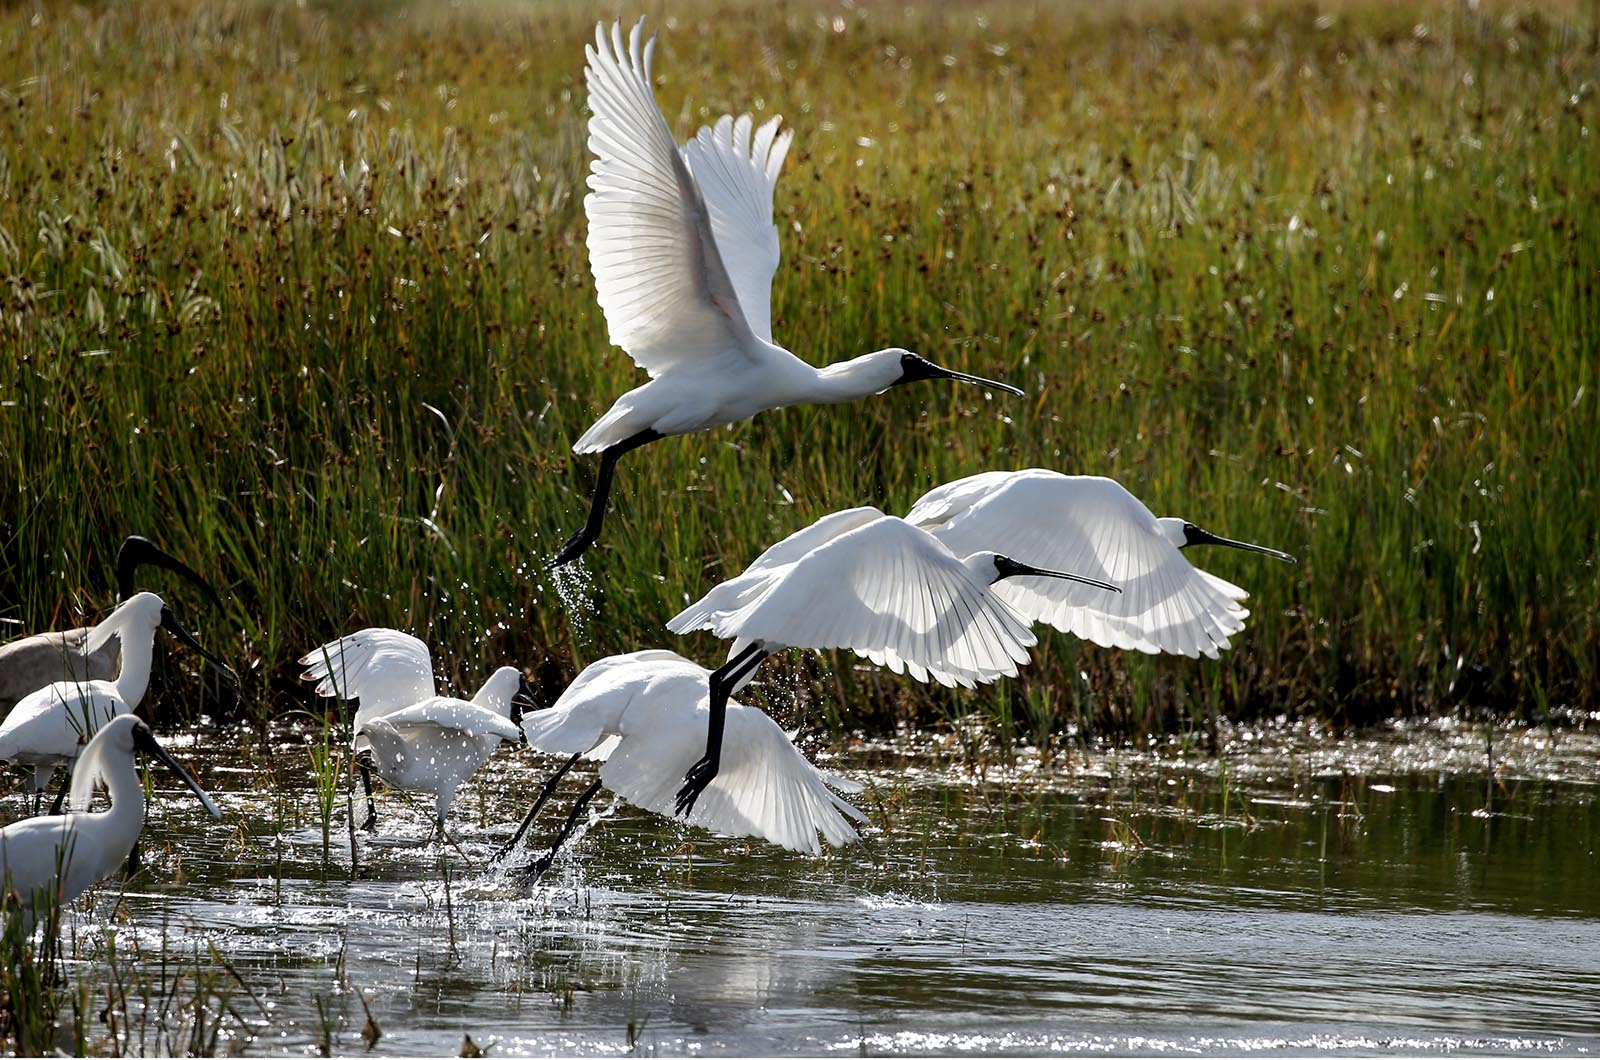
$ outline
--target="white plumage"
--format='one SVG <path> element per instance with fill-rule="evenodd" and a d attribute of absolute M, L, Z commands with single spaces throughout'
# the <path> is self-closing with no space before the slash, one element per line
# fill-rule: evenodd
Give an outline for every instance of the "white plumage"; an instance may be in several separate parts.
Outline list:
<path fill-rule="evenodd" d="M 135 595 L 89 631 L 83 642 L 90 657 L 99 657 L 114 636 L 121 642 L 121 671 L 115 680 L 57 681 L 23 697 L 0 724 L 0 761 L 33 769 L 30 790 L 35 793 L 45 790 L 56 767 L 69 765 L 95 733 L 113 717 L 129 713 L 139 706 L 149 685 L 155 632 L 162 625 L 164 606 L 159 596 L 146 592 Z"/>
<path fill-rule="evenodd" d="M 1189 544 L 1216 543 L 1262 552 L 1292 562 L 1292 558 L 1275 550 L 1217 538 L 1177 518 L 1159 519 L 1123 486 L 1105 477 L 1063 475 L 1043 468 L 978 474 L 937 487 L 919 499 L 905 518 L 959 553 L 983 547 L 1031 564 L 1085 573 L 1117 584 L 1122 593 L 1113 595 L 1067 581 L 1022 577 L 996 584 L 993 591 L 1023 615 L 1105 647 L 1215 658 L 1244 627 L 1249 612 L 1241 603 L 1248 595 L 1244 589 L 1192 566 L 1181 550 Z"/>
<path fill-rule="evenodd" d="M 997 575 L 992 550 L 961 559 L 927 532 L 869 506 L 830 514 L 768 549 L 738 576 L 719 585 L 674 617 L 666 627 L 677 634 L 707 628 L 720 638 L 737 640 L 731 655 L 756 642 L 767 652 L 782 647 L 845 648 L 915 679 L 969 687 L 1016 674 L 1036 639 L 1027 622 L 990 590 Z"/>
<path fill-rule="evenodd" d="M 670 651 L 652 650 L 605 658 L 585 668 L 550 709 L 525 714 L 521 728 L 532 746 L 549 753 L 582 754 L 600 760 L 600 783 L 632 804 L 656 813 L 670 814 L 684 773 L 704 752 L 710 671 Z M 818 836 L 837 847 L 859 839 L 851 822 L 863 820 L 861 813 L 829 788 L 854 793 L 860 786 L 813 766 L 772 719 L 760 710 L 728 702 L 722 770 L 685 817 L 687 823 L 729 836 L 755 836 L 799 852 L 819 852 Z"/>
<path fill-rule="evenodd" d="M 942 368 L 902 348 L 888 348 L 819 370 L 772 342 L 770 297 L 781 248 L 773 221 L 773 192 L 792 137 L 775 116 L 757 128 L 750 116 L 723 116 L 680 148 L 655 101 L 651 65 L 655 40 L 643 41 L 640 21 L 624 39 L 620 25 L 597 26 L 595 43 L 585 49 L 590 107 L 589 146 L 594 153 L 584 205 L 589 224 L 587 244 L 596 291 L 612 341 L 650 375 L 650 381 L 624 394 L 574 444 L 574 452 L 602 454 L 588 521 L 554 558 L 557 565 L 576 559 L 599 535 L 615 464 L 627 452 L 660 438 L 742 421 L 764 410 L 799 403 L 844 403 L 911 381 L 945 377 L 1019 393 L 1014 387 Z"/>
<path fill-rule="evenodd" d="M 64 906 L 126 861 L 142 830 L 145 814 L 144 791 L 132 759 L 135 749 L 148 753 L 170 767 L 196 795 L 213 818 L 220 819 L 220 811 L 189 774 L 169 757 L 138 718 L 124 714 L 105 723 L 83 751 L 73 778 L 68 813 L 31 818 L 0 829 L 0 881 L 20 898 L 20 914 L 28 925 L 52 903 Z M 111 805 L 103 811 L 88 812 L 96 786 L 106 787 Z"/>
<path fill-rule="evenodd" d="M 442 828 L 458 789 L 504 742 L 519 743 L 522 734 L 514 720 L 513 700 L 526 683 L 516 667 L 502 666 L 485 681 L 471 701 L 437 695 L 429 650 L 421 640 L 391 628 L 371 627 L 329 643 L 301 657 L 305 680 L 315 681 L 318 695 L 360 700 L 352 730 L 355 749 L 370 751 L 373 768 L 386 783 L 399 790 L 425 792 L 434 795 L 436 822 Z"/>

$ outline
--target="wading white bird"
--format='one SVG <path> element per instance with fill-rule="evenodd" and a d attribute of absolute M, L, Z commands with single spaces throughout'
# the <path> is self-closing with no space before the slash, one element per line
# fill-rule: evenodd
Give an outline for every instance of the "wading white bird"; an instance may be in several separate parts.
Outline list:
<path fill-rule="evenodd" d="M 31 788 L 36 796 L 46 788 L 54 770 L 75 760 L 86 742 L 111 718 L 129 713 L 139 706 L 148 688 L 156 629 L 165 628 L 236 683 L 232 670 L 200 646 L 154 593 L 142 592 L 131 597 L 90 631 L 84 646 L 91 655 L 98 653 L 113 636 L 121 641 L 121 669 L 115 680 L 57 681 L 23 698 L 0 725 L 0 761 L 33 769 Z"/>
<path fill-rule="evenodd" d="M 584 808 L 602 785 L 638 807 L 664 815 L 672 813 L 683 773 L 701 756 L 708 712 L 708 670 L 671 651 L 648 650 L 601 659 L 583 670 L 552 707 L 523 715 L 522 728 L 531 747 L 572 757 L 547 783 L 517 833 L 497 857 L 514 849 L 563 775 L 583 756 L 600 761 L 599 776 L 576 801 L 552 849 L 533 866 L 535 874 L 545 872 Z M 799 852 L 818 853 L 818 835 L 836 847 L 859 839 L 851 823 L 865 817 L 831 789 L 853 794 L 861 786 L 813 765 L 765 712 L 729 701 L 726 708 L 726 733 L 721 770 L 686 816 L 687 823 L 725 835 L 757 837 Z"/>
<path fill-rule="evenodd" d="M 69 630 L 36 634 L 0 643 L 0 716 L 4 716 L 21 698 L 56 681 L 113 680 L 118 672 L 119 642 L 109 640 L 100 650 L 88 655 L 83 649 L 92 627 L 80 627 Z M 172 571 L 197 585 L 213 603 L 220 603 L 214 591 L 197 573 L 141 536 L 128 536 L 120 547 L 116 563 L 117 603 L 134 596 L 137 570 L 142 566 L 156 566 Z"/>
<path fill-rule="evenodd" d="M 1021 394 L 1015 387 L 940 367 L 902 348 L 887 348 L 818 370 L 771 341 L 770 294 L 780 252 L 773 216 L 773 191 L 793 134 L 778 131 L 778 117 L 754 129 L 751 116 L 724 116 L 680 148 L 654 98 L 651 67 L 654 38 L 642 43 L 642 20 L 624 40 L 620 24 L 597 27 L 595 45 L 587 48 L 585 76 L 590 101 L 589 146 L 595 154 L 585 200 L 591 268 L 612 344 L 622 348 L 652 379 L 621 397 L 573 446 L 576 453 L 601 455 L 588 521 L 553 559 L 557 566 L 579 557 L 599 535 L 616 464 L 625 453 L 659 439 L 741 421 L 767 409 L 802 403 L 841 404 L 917 380 L 947 378 Z"/>
<path fill-rule="evenodd" d="M 742 685 L 767 656 L 783 648 L 848 649 L 898 673 L 907 672 L 917 680 L 969 687 L 1016 674 L 1036 639 L 1028 623 L 990 589 L 1002 579 L 1024 576 L 1068 580 L 1115 595 L 1116 585 L 1023 563 L 988 549 L 960 557 L 927 532 L 869 506 L 833 512 L 768 549 L 740 575 L 721 584 L 673 618 L 666 628 L 680 634 L 703 628 L 735 642 L 726 663 L 709 677 L 709 735 L 705 755 L 689 772 L 678 796 L 679 813 L 692 808 L 698 795 L 718 773 L 724 711 L 728 695 Z"/>
<path fill-rule="evenodd" d="M 132 758 L 137 751 L 147 754 L 171 769 L 200 800 L 211 817 L 221 820 L 220 810 L 194 779 L 158 743 L 147 726 L 133 715 L 122 715 L 107 722 L 90 741 L 80 757 L 71 785 L 68 813 L 29 818 L 0 829 L 0 876 L 6 893 L 15 893 L 20 901 L 19 913 L 28 928 L 51 904 L 66 905 L 127 861 L 142 831 L 146 812 L 144 789 Z M 109 794 L 110 807 L 102 811 L 89 811 L 96 786 L 103 786 Z"/>
<path fill-rule="evenodd" d="M 371 627 L 321 646 L 298 660 L 307 667 L 302 679 L 317 682 L 316 691 L 321 696 L 360 700 L 353 728 L 353 747 L 363 754 L 362 775 L 369 808 L 363 827 L 372 830 L 376 820 L 365 759 L 386 783 L 399 790 L 430 793 L 434 796 L 436 821 L 441 834 L 458 786 L 475 772 L 503 742 L 519 743 L 522 699 L 531 699 L 531 690 L 520 671 L 508 665 L 495 670 L 470 701 L 437 694 L 429 650 L 421 640 L 391 628 Z"/>
<path fill-rule="evenodd" d="M 1191 565 L 1181 550 L 1197 545 L 1220 545 L 1256 552 L 1293 564 L 1295 558 L 1275 549 L 1218 537 L 1180 518 L 1159 518 L 1116 481 L 1104 477 L 1063 475 L 1043 468 L 978 474 L 937 487 L 917 501 L 905 520 L 927 531 L 959 555 L 978 548 L 994 549 L 1026 563 L 1081 572 L 1116 583 L 1122 592 L 1110 595 L 1062 580 L 1015 579 L 996 586 L 994 592 L 1024 616 L 1105 647 L 1216 658 L 1246 623 L 1245 590 Z"/>

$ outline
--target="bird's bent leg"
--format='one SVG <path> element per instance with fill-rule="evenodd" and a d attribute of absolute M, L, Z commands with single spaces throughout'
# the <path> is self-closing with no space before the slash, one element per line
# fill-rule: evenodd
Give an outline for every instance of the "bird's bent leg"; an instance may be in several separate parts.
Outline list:
<path fill-rule="evenodd" d="M 500 860 L 517 847 L 528 829 L 536 818 L 541 808 L 554 792 L 563 777 L 580 758 L 581 754 L 574 754 L 545 784 L 540 794 L 512 838 L 492 856 L 491 860 Z"/>
<path fill-rule="evenodd" d="M 556 855 L 574 828 L 580 814 L 601 787 L 601 780 L 597 778 L 575 802 L 562 828 L 550 850 L 532 866 L 532 875 L 535 880 L 548 871 Z"/>
<path fill-rule="evenodd" d="M 725 726 L 727 703 L 733 688 L 768 656 L 757 644 L 753 644 L 711 674 L 709 681 L 709 716 L 706 754 L 685 774 L 685 784 L 677 794 L 675 812 L 679 816 L 688 815 L 700 795 L 720 772 L 720 756 Z"/>
<path fill-rule="evenodd" d="M 596 541 L 600 533 L 617 462 L 624 454 L 665 436 L 651 429 L 646 429 L 606 449 L 602 453 L 587 523 L 569 539 L 552 562 L 552 566 L 559 567 L 576 559 Z"/>

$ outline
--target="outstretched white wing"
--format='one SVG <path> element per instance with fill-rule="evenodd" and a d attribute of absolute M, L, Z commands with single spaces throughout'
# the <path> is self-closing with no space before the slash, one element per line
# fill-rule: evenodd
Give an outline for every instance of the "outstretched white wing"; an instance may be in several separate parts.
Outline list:
<path fill-rule="evenodd" d="M 315 691 L 321 696 L 361 700 L 356 719 L 357 727 L 368 720 L 434 697 L 434 677 L 428 647 L 415 637 L 390 628 L 371 627 L 330 642 L 306 654 L 298 661 L 306 667 L 301 679 L 317 682 Z"/>
<path fill-rule="evenodd" d="M 858 839 L 850 821 L 864 819 L 859 811 L 827 788 L 826 775 L 807 760 L 778 726 L 762 711 L 729 701 L 719 774 L 699 797 L 685 820 L 690 824 L 729 836 L 754 836 L 799 852 L 818 853 L 818 833 L 829 843 L 838 847 Z M 685 772 L 704 754 L 708 707 L 706 690 L 699 688 L 697 698 L 642 697 L 622 720 L 622 740 L 600 768 L 602 783 L 635 806 L 672 817 Z"/>
<path fill-rule="evenodd" d="M 1027 623 L 973 576 L 952 552 L 926 533 L 895 517 L 880 516 L 837 535 L 716 608 L 698 602 L 673 619 L 668 628 L 677 632 L 706 627 L 722 638 L 741 638 L 794 647 L 847 648 L 897 672 L 909 672 L 915 679 L 969 687 L 1015 674 L 1035 639 Z"/>
<path fill-rule="evenodd" d="M 667 623 L 667 630 L 679 634 L 710 627 L 718 616 L 734 612 L 758 598 L 786 574 L 793 564 L 817 548 L 854 529 L 885 516 L 879 509 L 868 506 L 831 513 L 771 546 L 747 566 L 742 573 L 719 584 Z"/>
<path fill-rule="evenodd" d="M 709 212 L 714 238 L 748 324 L 757 338 L 771 342 L 771 283 L 780 260 L 779 235 L 773 221 L 773 192 L 793 135 L 791 130 L 777 131 L 782 118 L 773 117 L 752 132 L 753 118 L 747 113 L 736 119 L 724 114 L 713 126 L 703 127 L 683 148 L 683 153 Z"/>
<path fill-rule="evenodd" d="M 1040 468 L 1008 473 L 988 473 L 941 486 L 917 502 L 908 518 L 960 553 L 991 550 L 1021 562 L 1110 581 L 1123 591 L 1114 595 L 1064 580 L 1021 577 L 998 582 L 993 590 L 1025 616 L 1106 647 L 1214 658 L 1244 626 L 1246 591 L 1192 566 L 1160 529 L 1153 513 L 1118 483 L 1103 477 L 1067 476 Z"/>
<path fill-rule="evenodd" d="M 587 243 L 598 299 L 606 317 L 611 341 L 654 377 L 675 363 L 722 355 L 752 356 L 757 344 L 714 237 L 709 210 L 655 100 L 650 76 L 654 39 L 642 44 L 642 21 L 634 26 L 625 45 L 619 22 L 607 37 L 603 24 L 597 27 L 595 45 L 586 47 L 586 78 L 592 115 L 589 125 L 589 147 L 595 154 L 584 205 L 589 224 Z"/>
<path fill-rule="evenodd" d="M 601 659 L 584 670 L 551 708 L 525 714 L 522 728 L 532 746 L 547 753 L 584 754 L 604 761 L 599 774 L 604 785 L 636 806 L 671 817 L 685 773 L 704 755 L 708 723 L 709 671 L 673 652 L 652 650 Z M 760 711 L 729 702 L 720 773 L 697 801 L 686 821 L 724 834 L 757 836 L 796 850 L 817 852 L 817 833 L 836 846 L 856 840 L 849 819 L 861 819 L 859 812 L 827 789 L 830 783 L 842 790 L 854 790 L 854 784 L 814 768 L 773 721 Z"/>

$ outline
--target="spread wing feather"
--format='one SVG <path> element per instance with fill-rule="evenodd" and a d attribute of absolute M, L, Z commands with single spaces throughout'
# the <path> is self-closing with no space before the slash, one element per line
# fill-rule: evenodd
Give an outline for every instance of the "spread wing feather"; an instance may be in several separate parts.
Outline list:
<path fill-rule="evenodd" d="M 879 516 L 851 528 L 730 594 L 713 592 L 668 623 L 675 632 L 707 627 L 720 637 L 763 641 L 775 645 L 815 648 L 847 648 L 890 669 L 950 685 L 972 686 L 1015 674 L 1035 640 L 1026 622 L 972 576 L 952 552 L 927 534 L 894 517 Z"/>
<path fill-rule="evenodd" d="M 611 342 L 625 350 L 639 366 L 655 377 L 675 363 L 750 350 L 756 343 L 713 232 L 712 215 L 655 100 L 650 76 L 654 39 L 641 45 L 642 21 L 634 26 L 625 44 L 619 22 L 608 37 L 603 25 L 597 27 L 595 45 L 586 47 L 586 78 L 592 115 L 589 125 L 589 146 L 594 155 L 584 206 L 589 223 L 587 242 L 598 299 L 607 321 Z"/>
<path fill-rule="evenodd" d="M 1032 469 L 1010 473 L 989 473 L 941 486 L 917 502 L 908 518 L 959 553 L 988 549 L 1030 564 L 1107 580 L 1122 588 L 1118 595 L 1063 580 L 1019 577 L 999 582 L 993 589 L 1022 615 L 1106 647 L 1214 658 L 1243 627 L 1249 612 L 1242 605 L 1246 591 L 1196 568 L 1161 531 L 1153 514 L 1127 490 L 1111 479 Z"/>
<path fill-rule="evenodd" d="M 306 669 L 301 679 L 316 682 L 315 692 L 320 696 L 360 700 L 356 721 L 357 727 L 368 720 L 435 697 L 435 680 L 428 647 L 415 637 L 390 628 L 371 627 L 330 642 L 304 655 L 299 661 Z"/>
<path fill-rule="evenodd" d="M 780 260 L 779 235 L 773 221 L 773 198 L 777 179 L 792 140 L 792 130 L 779 131 L 780 117 L 773 117 L 752 132 L 753 118 L 748 113 L 737 118 L 724 115 L 712 126 L 704 127 L 683 148 L 684 156 L 709 211 L 713 235 L 749 326 L 757 338 L 771 342 L 771 283 Z"/>

